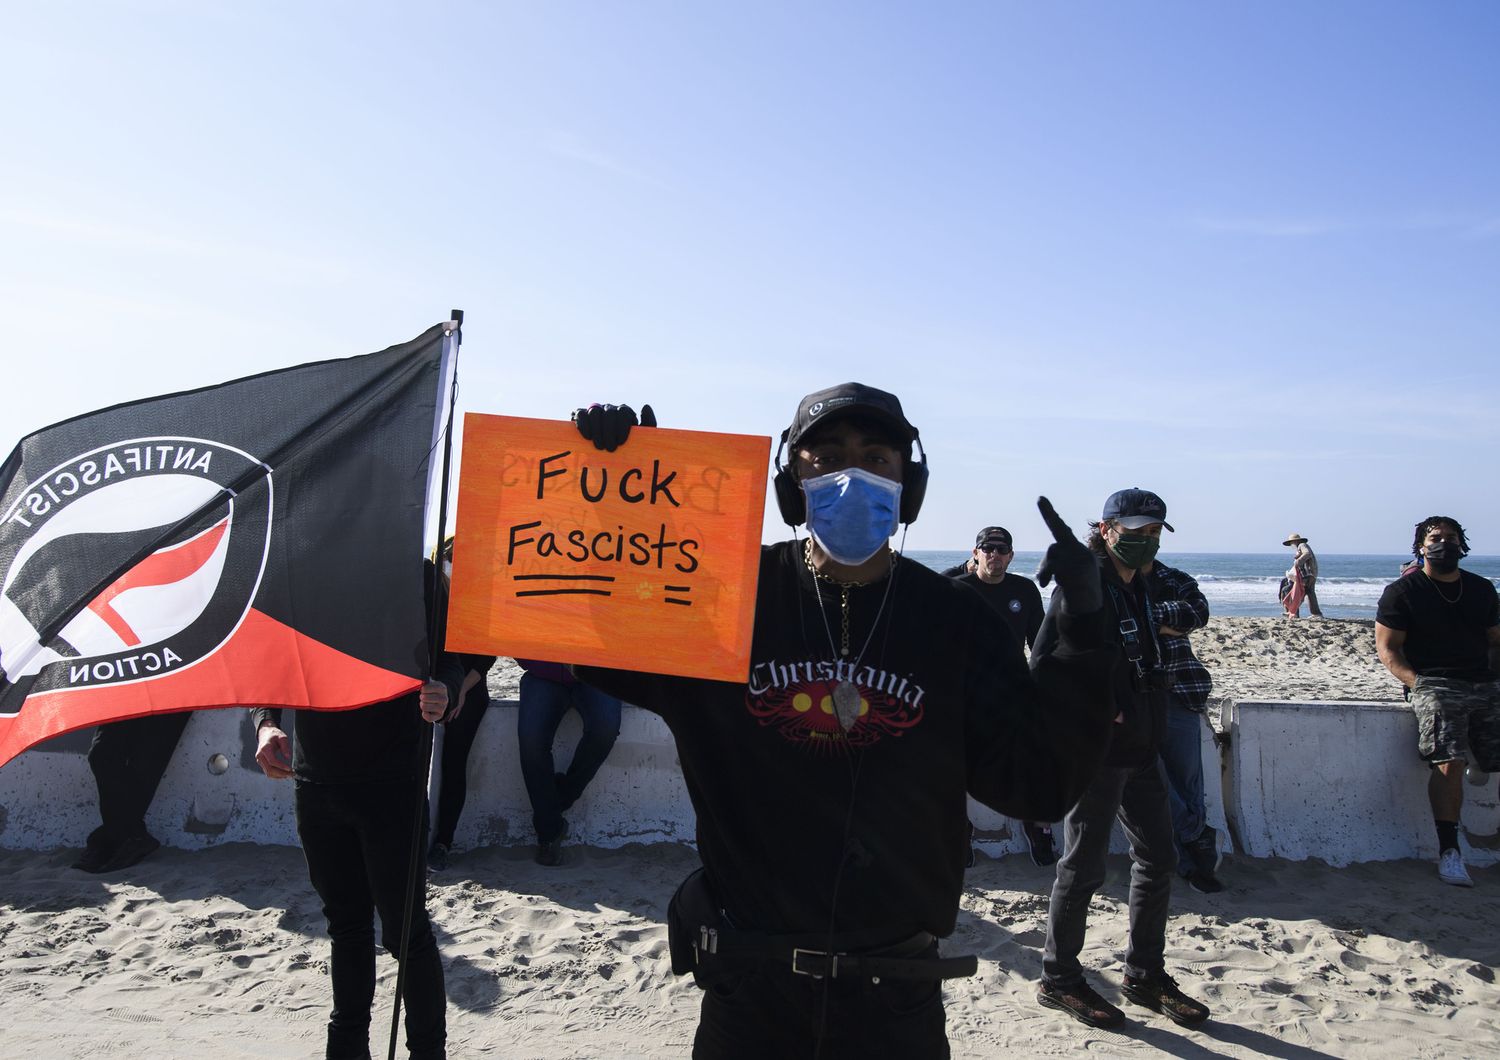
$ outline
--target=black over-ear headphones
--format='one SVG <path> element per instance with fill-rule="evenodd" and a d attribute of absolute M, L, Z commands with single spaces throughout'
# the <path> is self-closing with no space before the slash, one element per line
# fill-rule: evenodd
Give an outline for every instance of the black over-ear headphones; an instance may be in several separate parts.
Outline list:
<path fill-rule="evenodd" d="M 806 522 L 806 499 L 792 466 L 781 462 L 787 444 L 790 428 L 782 431 L 774 460 L 776 470 L 773 485 L 779 511 L 787 525 L 795 527 Z M 914 433 L 913 443 L 921 460 L 914 460 L 908 455 L 904 461 L 899 518 L 902 523 L 910 524 L 915 521 L 923 503 L 929 475 L 927 459 L 918 433 Z"/>

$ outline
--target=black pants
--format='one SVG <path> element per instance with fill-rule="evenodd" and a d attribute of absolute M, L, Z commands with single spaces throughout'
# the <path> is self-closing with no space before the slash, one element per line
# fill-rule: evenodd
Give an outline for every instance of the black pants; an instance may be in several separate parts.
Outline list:
<path fill-rule="evenodd" d="M 441 756 L 441 775 L 434 841 L 451 847 L 459 820 L 466 801 L 466 777 L 468 757 L 489 704 L 489 695 L 485 682 L 482 678 L 467 694 L 458 717 L 444 726 Z"/>
<path fill-rule="evenodd" d="M 87 759 L 97 787 L 101 827 L 90 842 L 115 844 L 126 838 L 146 833 L 144 818 L 192 712 L 140 716 L 100 726 L 95 730 Z"/>
<path fill-rule="evenodd" d="M 1103 767 L 1064 820 L 1066 852 L 1059 861 L 1049 907 L 1048 931 L 1043 953 L 1044 979 L 1055 984 L 1074 984 L 1084 977 L 1079 957 L 1085 942 L 1087 918 L 1092 897 L 1104 882 L 1112 822 L 1119 820 L 1130 845 L 1132 864 L 1129 898 L 1129 936 L 1123 971 L 1136 979 L 1162 972 L 1171 887 L 1178 859 L 1165 781 L 1160 762 L 1154 758 L 1147 766 L 1136 768 Z"/>
<path fill-rule="evenodd" d="M 326 785 L 297 782 L 295 803 L 296 819 L 312 884 L 322 901 L 332 946 L 330 966 L 333 1008 L 328 1030 L 327 1058 L 369 1057 L 369 1028 L 376 977 L 373 917 L 379 910 L 383 944 L 394 956 L 400 953 L 403 902 L 407 888 L 411 832 L 417 788 L 414 781 Z M 411 907 L 411 936 L 403 995 L 407 1047 L 412 1057 L 428 1060 L 445 1056 L 446 1004 L 442 966 L 425 907 L 425 871 L 421 871 Z"/>
<path fill-rule="evenodd" d="M 788 966 L 766 964 L 740 975 L 729 977 L 705 990 L 692 1056 L 697 1060 L 763 1060 L 766 1056 L 799 1060 L 846 1058 L 949 1058 L 941 981 L 884 980 L 874 984 L 869 978 L 821 980 L 792 973 Z M 938 956 L 936 943 L 925 956 Z M 826 1025 L 818 1044 L 826 1008 Z"/>

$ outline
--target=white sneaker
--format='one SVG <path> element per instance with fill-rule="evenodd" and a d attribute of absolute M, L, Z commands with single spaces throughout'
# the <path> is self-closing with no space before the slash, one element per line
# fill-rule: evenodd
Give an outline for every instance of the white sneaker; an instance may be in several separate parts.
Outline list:
<path fill-rule="evenodd" d="M 1438 874 L 1441 881 L 1447 884 L 1464 887 L 1473 887 L 1473 882 L 1467 871 L 1461 852 L 1456 849 L 1448 849 L 1441 853 L 1438 865 Z"/>

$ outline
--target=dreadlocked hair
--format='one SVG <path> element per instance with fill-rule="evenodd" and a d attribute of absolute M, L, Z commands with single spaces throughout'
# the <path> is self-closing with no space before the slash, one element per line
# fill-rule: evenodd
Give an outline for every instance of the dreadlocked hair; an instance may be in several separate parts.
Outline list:
<path fill-rule="evenodd" d="M 1420 557 L 1425 537 L 1435 526 L 1446 526 L 1452 528 L 1457 533 L 1462 554 L 1468 555 L 1470 548 L 1463 528 L 1455 518 L 1439 515 L 1428 517 L 1415 525 L 1415 530 L 1412 548 L 1412 555 Z"/>

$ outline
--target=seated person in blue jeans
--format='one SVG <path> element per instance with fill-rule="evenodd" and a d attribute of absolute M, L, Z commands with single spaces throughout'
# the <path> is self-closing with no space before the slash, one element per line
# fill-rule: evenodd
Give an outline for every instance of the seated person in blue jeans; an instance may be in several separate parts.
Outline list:
<path fill-rule="evenodd" d="M 517 659 L 524 671 L 519 694 L 518 743 L 523 778 L 533 807 L 533 823 L 538 842 L 537 863 L 552 867 L 561 863 L 561 845 L 568 828 L 562 814 L 576 802 L 608 756 L 620 731 L 621 701 L 577 681 L 562 663 Z M 579 713 L 584 729 L 566 773 L 554 771 L 553 744 L 558 728 L 570 707 Z"/>

